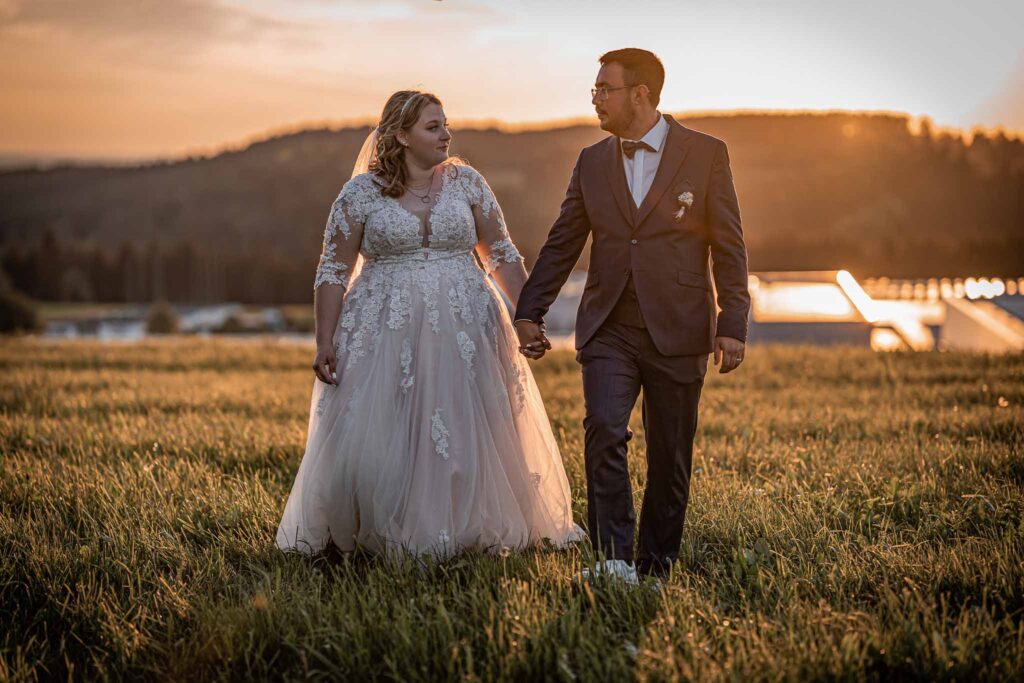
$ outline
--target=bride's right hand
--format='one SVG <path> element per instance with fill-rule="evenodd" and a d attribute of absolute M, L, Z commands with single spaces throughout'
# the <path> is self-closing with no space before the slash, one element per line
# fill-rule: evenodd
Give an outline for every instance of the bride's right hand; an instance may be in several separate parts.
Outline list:
<path fill-rule="evenodd" d="M 327 384 L 333 385 L 337 385 L 336 363 L 337 364 L 335 351 L 333 347 L 318 348 L 313 365 L 314 371 L 318 379 Z"/>

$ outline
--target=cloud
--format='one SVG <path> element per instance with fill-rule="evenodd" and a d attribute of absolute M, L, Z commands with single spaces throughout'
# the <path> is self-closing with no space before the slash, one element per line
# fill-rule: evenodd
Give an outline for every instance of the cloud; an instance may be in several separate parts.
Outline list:
<path fill-rule="evenodd" d="M 444 88 L 445 83 L 469 81 L 479 60 L 457 59 L 460 47 L 444 44 L 452 36 L 463 36 L 494 21 L 495 11 L 464 2 L 362 3 L 351 0 L 289 0 L 288 4 L 267 0 L 0 0 L 0 80 L 6 87 L 0 102 L 0 150 L 73 150 L 81 154 L 160 152 L 212 146 L 294 122 L 355 118 L 376 114 L 389 92 L 402 87 Z"/>
<path fill-rule="evenodd" d="M 67 42 L 70 48 L 113 58 L 145 62 L 158 62 L 171 58 L 187 61 L 214 46 L 228 44 L 242 45 L 265 42 L 276 42 L 286 45 L 290 42 L 301 41 L 310 28 L 309 24 L 222 4 L 214 0 L 37 0 L 29 2 L 0 0 L 0 36 L 45 42 L 52 45 Z"/>

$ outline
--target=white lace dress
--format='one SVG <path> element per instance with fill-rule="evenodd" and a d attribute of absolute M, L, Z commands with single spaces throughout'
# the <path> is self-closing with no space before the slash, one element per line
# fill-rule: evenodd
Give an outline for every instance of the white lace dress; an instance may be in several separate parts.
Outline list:
<path fill-rule="evenodd" d="M 579 539 L 583 534 L 572 518 L 569 485 L 538 389 L 525 359 L 518 352 L 516 335 L 500 295 L 474 257 L 476 251 L 487 272 L 522 259 L 507 232 L 500 208 L 484 178 L 468 165 L 446 163 L 436 203 L 431 207 L 427 248 L 422 222 L 395 199 L 382 196 L 370 173 L 357 176 L 345 184 L 330 211 L 314 288 L 326 283 L 348 286 L 334 340 L 337 357 L 337 387 L 314 380 L 307 444 L 275 538 L 280 549 L 316 553 L 331 540 L 343 551 L 361 546 L 374 552 L 448 555 L 466 546 L 501 551 L 548 539 L 558 547 Z"/>

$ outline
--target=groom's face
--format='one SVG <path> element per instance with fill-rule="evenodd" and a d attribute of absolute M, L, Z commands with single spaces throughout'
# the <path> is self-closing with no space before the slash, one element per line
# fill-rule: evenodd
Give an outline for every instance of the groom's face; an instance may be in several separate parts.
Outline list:
<path fill-rule="evenodd" d="M 598 117 L 601 129 L 616 135 L 630 128 L 637 114 L 633 101 L 633 88 L 626 87 L 625 74 L 621 64 L 610 62 L 602 65 L 595 82 L 595 89 L 608 88 L 607 96 L 603 99 L 598 95 L 591 99 Z"/>

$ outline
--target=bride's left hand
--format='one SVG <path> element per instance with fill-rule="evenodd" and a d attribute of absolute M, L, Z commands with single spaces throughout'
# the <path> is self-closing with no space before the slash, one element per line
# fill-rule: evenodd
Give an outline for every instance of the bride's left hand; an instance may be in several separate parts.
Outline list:
<path fill-rule="evenodd" d="M 336 355 L 333 347 L 325 347 L 318 350 L 313 365 L 314 371 L 318 379 L 327 384 L 333 385 L 337 385 L 336 364 L 337 364 Z"/>

